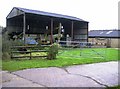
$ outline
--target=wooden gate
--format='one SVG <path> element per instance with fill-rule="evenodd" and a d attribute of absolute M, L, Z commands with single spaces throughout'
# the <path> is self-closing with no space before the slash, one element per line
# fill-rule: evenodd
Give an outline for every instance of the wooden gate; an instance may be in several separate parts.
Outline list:
<path fill-rule="evenodd" d="M 43 46 L 39 47 L 35 46 L 15 46 L 11 47 L 11 56 L 12 60 L 14 58 L 29 58 L 30 59 L 38 57 L 47 57 L 47 53 L 48 51 L 44 49 L 44 47 L 48 47 L 48 44 L 47 46 Z"/>

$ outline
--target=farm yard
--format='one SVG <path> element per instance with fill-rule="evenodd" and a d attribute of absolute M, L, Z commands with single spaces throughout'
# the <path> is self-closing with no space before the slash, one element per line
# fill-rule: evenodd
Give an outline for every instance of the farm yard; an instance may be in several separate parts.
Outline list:
<path fill-rule="evenodd" d="M 2 82 L 3 86 L 22 86 L 27 85 L 34 86 L 31 84 L 36 84 L 35 87 L 40 86 L 47 87 L 56 85 L 61 87 L 61 85 L 65 87 L 69 85 L 73 87 L 73 86 L 77 87 L 88 86 L 99 86 L 97 87 L 104 86 L 104 87 L 113 86 L 118 87 L 118 73 L 118 66 L 120 51 L 118 43 L 117 31 L 109 31 L 111 30 L 105 32 L 106 38 L 103 34 L 104 32 L 98 32 L 98 34 L 102 34 L 102 39 L 99 35 L 97 35 L 98 39 L 94 36 L 89 39 L 90 35 L 88 30 L 89 26 L 89 22 L 82 19 L 76 17 L 59 14 L 29 9 L 17 7 L 13 7 L 13 8 L 6 18 L 6 27 L 2 29 L 2 56 L 2 66 L 3 80 Z M 113 43 L 111 38 L 115 38 Z M 116 36 L 113 37 L 112 32 Z M 26 80 L 24 81 L 20 79 Z M 109 39 L 108 37 L 109 34 Z"/>
<path fill-rule="evenodd" d="M 71 48 L 67 47 L 60 49 L 53 43 L 57 44 L 62 41 L 64 42 L 65 41 L 67 46 L 69 46 L 79 44 L 82 42 L 84 43 L 88 43 L 88 26 L 89 22 L 76 17 L 46 12 L 36 10 L 32 10 L 24 8 L 14 7 L 11 11 L 6 18 L 6 23 L 7 21 L 6 27 L 3 32 L 3 39 L 2 43 L 3 47 L 2 49 L 3 55 L 2 53 L 3 65 L 3 70 L 13 71 L 31 68 L 50 67 L 57 66 L 55 67 L 60 67 L 74 65 L 83 64 L 87 64 L 100 62 L 115 61 L 119 60 L 118 58 L 118 54 L 120 50 L 112 48 L 84 48 L 82 48 L 77 47 Z M 41 49 L 26 48 L 22 47 L 19 49 L 15 50 L 15 48 L 11 49 L 10 47 L 17 46 L 28 46 L 31 45 L 53 45 L 49 47 Z M 74 41 L 73 42 L 73 43 L 70 42 Z"/>
<path fill-rule="evenodd" d="M 86 64 L 102 62 L 115 61 L 120 60 L 119 55 L 120 51 L 119 49 L 109 48 L 85 48 L 81 50 L 78 48 L 73 48 L 75 49 L 62 50 L 64 49 L 60 50 L 59 49 L 58 55 L 57 53 L 56 59 L 52 60 L 48 60 L 45 58 L 32 58 L 31 60 L 27 59 L 17 59 L 7 60 L 3 60 L 2 65 L 3 65 L 2 69 L 4 70 L 13 71 L 25 69 L 31 68 L 35 68 L 50 67 L 62 67 L 66 66 L 82 64 Z M 33 55 L 42 55 L 39 52 L 37 53 L 33 53 Z M 46 53 L 41 53 L 44 54 Z M 29 54 L 24 54 L 27 55 Z M 81 56 L 80 54 L 81 52 Z"/>

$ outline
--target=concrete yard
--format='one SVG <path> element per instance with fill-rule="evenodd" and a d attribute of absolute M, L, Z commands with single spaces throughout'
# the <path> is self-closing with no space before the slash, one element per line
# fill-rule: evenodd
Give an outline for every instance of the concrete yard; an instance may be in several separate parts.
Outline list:
<path fill-rule="evenodd" d="M 118 85 L 118 63 L 117 61 L 113 61 L 111 62 L 97 63 L 93 64 L 77 65 L 66 67 L 58 68 L 58 67 L 40 68 L 35 68 L 23 70 L 12 72 L 11 73 L 6 71 L 2 71 L 2 87 L 101 87 L 114 86 Z"/>

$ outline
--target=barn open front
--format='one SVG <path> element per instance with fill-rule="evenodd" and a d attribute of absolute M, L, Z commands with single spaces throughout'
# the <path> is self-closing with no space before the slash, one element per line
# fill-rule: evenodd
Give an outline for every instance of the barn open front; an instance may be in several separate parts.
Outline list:
<path fill-rule="evenodd" d="M 59 39 L 56 36 L 60 35 L 59 34 L 59 32 L 62 36 L 60 40 L 66 40 L 68 36 L 69 40 L 74 40 L 83 41 L 87 42 L 88 38 L 88 22 L 78 18 L 70 16 L 58 14 L 45 12 L 41 11 L 33 10 L 22 8 L 14 7 L 8 15 L 7 18 L 7 27 L 8 33 L 12 39 L 15 39 L 16 36 L 17 40 L 19 38 L 24 39 L 24 42 L 26 42 L 25 40 L 29 37 L 30 37 L 40 42 L 41 41 L 46 41 L 50 43 L 56 42 L 54 41 Z"/>
<path fill-rule="evenodd" d="M 8 15 L 6 19 L 7 25 L 7 29 L 9 37 L 9 39 L 11 39 L 15 41 L 22 42 L 24 42 L 23 43 L 22 47 L 16 47 L 20 52 L 21 53 L 25 53 L 26 50 L 27 52 L 26 56 L 33 54 L 38 51 L 39 53 L 41 49 L 33 50 L 32 51 L 28 49 L 28 46 L 36 46 L 47 45 L 51 45 L 54 43 L 60 43 L 60 41 L 72 41 L 87 42 L 88 40 L 88 22 L 76 17 L 64 15 L 53 13 L 46 12 L 34 10 L 26 9 L 24 8 L 14 7 Z M 17 52 L 13 51 L 11 52 L 14 53 L 19 53 L 17 50 Z M 14 45 L 17 46 L 19 45 Z M 42 56 L 44 56 L 43 54 Z"/>

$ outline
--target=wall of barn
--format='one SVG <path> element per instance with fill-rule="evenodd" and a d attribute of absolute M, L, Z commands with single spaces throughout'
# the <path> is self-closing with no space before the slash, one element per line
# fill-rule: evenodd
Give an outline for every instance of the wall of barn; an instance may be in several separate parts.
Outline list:
<path fill-rule="evenodd" d="M 100 46 L 104 46 L 114 48 L 120 48 L 120 43 L 119 45 L 120 39 L 120 38 L 90 38 L 88 39 L 90 43 L 91 42 L 95 43 L 95 45 Z"/>
<path fill-rule="evenodd" d="M 21 16 L 17 16 L 12 18 L 7 19 L 7 24 L 6 25 L 8 32 L 8 34 L 11 34 L 13 32 L 19 33 L 23 31 L 23 15 L 19 15 Z"/>
<path fill-rule="evenodd" d="M 120 43 L 119 45 L 120 39 L 120 38 L 112 38 L 111 41 L 111 47 L 116 48 L 120 48 Z"/>
<path fill-rule="evenodd" d="M 78 24 L 77 22 L 74 26 L 74 40 L 78 40 L 84 42 L 86 42 L 88 38 L 88 23 L 82 22 Z"/>

